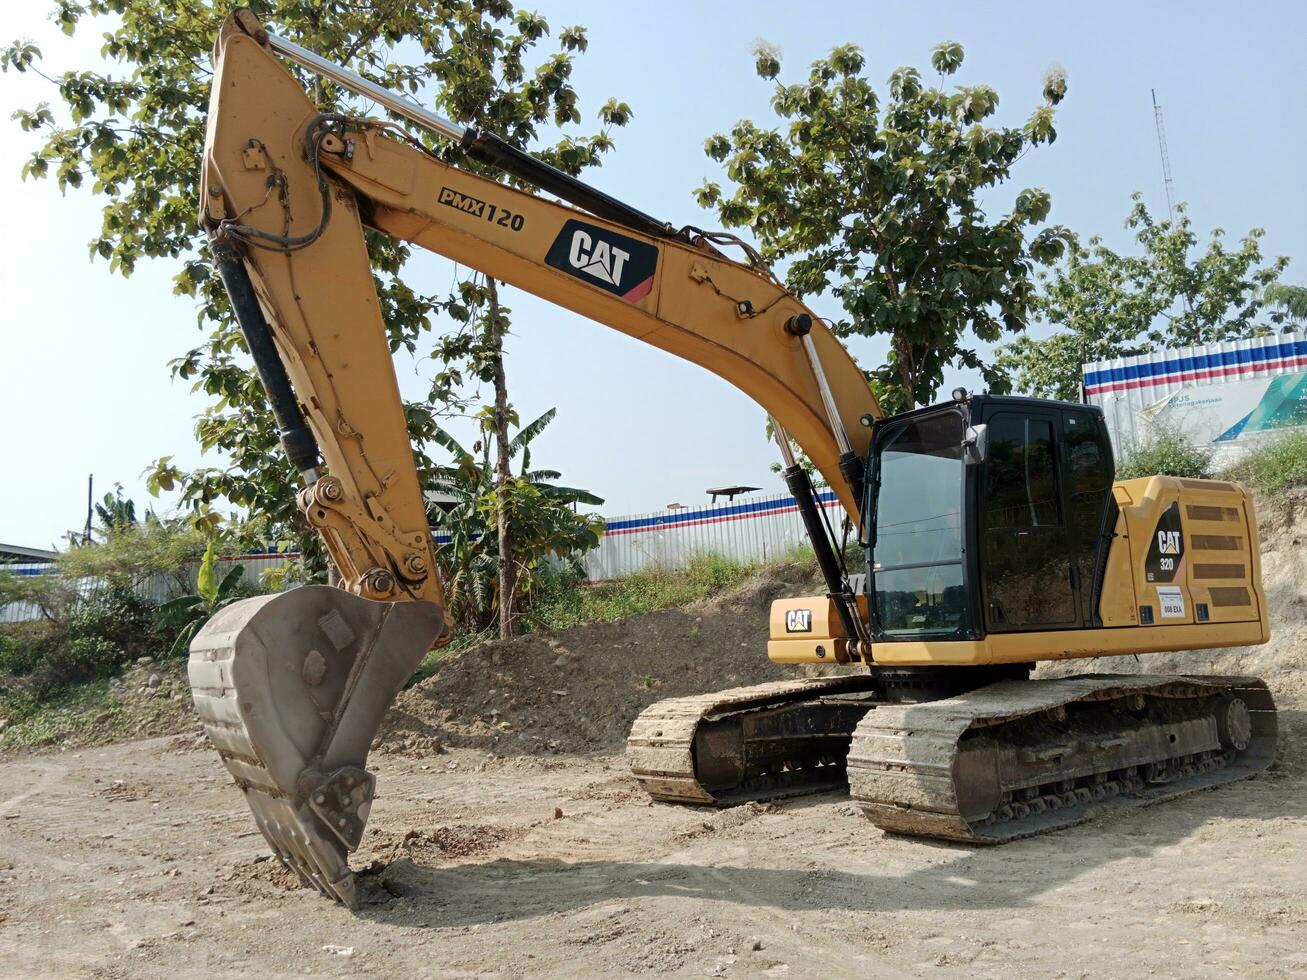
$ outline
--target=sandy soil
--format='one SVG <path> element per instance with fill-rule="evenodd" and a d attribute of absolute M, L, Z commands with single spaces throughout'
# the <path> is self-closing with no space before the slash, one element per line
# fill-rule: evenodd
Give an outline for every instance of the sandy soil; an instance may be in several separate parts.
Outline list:
<path fill-rule="evenodd" d="M 918 975 L 963 976 L 1307 975 L 1307 773 L 1291 762 L 1262 777 L 1052 835 L 992 849 L 972 849 L 885 837 L 836 795 L 719 812 L 650 804 L 636 792 L 619 757 L 486 758 L 485 753 L 457 748 L 428 762 L 389 753 L 374 757 L 382 792 L 358 863 L 383 862 L 371 876 L 380 902 L 355 915 L 293 885 L 267 856 L 238 794 L 212 753 L 172 737 L 0 763 L 0 974 L 7 977 L 166 978 L 387 976 L 432 977 L 625 974 L 712 976 Z M 1286 712 L 1294 746 L 1302 746 L 1307 712 Z"/>
<path fill-rule="evenodd" d="M 528 635 L 509 641 L 487 643 L 446 656 L 435 675 L 403 692 L 389 713 L 375 747 L 412 755 L 428 755 L 436 745 L 471 748 L 501 754 L 620 753 L 633 720 L 646 707 L 661 699 L 791 678 L 801 673 L 816 675 L 831 668 L 788 668 L 768 662 L 764 650 L 771 601 L 782 596 L 811 595 L 821 591 L 810 566 L 793 564 L 774 567 L 709 600 L 612 622 L 586 625 L 550 635 Z"/>
<path fill-rule="evenodd" d="M 1277 528 L 1266 558 L 1275 640 L 1256 650 L 1140 658 L 1141 669 L 1257 673 L 1266 677 L 1282 706 L 1281 758 L 1272 771 L 1252 780 L 997 848 L 976 849 L 889 837 L 872 827 L 838 794 L 721 812 L 650 803 L 631 781 L 618 751 L 632 716 L 656 698 L 766 679 L 779 673 L 758 653 L 769 599 L 809 584 L 783 573 L 696 608 L 484 647 L 450 658 L 433 677 L 405 693 L 387 721 L 373 758 L 381 795 L 359 855 L 373 903 L 354 914 L 296 886 L 268 855 L 238 793 L 208 745 L 190 734 L 0 760 L 0 977 L 166 978 L 563 976 L 628 974 L 702 976 L 1307 976 L 1307 597 L 1307 553 L 1298 545 L 1304 520 L 1297 513 Z M 1128 670 L 1133 662 L 1119 657 L 1089 669 Z"/>

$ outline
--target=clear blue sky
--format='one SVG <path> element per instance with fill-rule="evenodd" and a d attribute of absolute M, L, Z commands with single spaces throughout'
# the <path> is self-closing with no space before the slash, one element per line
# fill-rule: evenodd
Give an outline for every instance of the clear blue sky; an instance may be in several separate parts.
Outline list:
<path fill-rule="evenodd" d="M 717 166 L 702 154 L 703 139 L 744 117 L 767 121 L 770 88 L 754 75 L 750 49 L 760 37 L 782 48 L 785 79 L 800 77 L 809 61 L 846 40 L 862 44 L 877 80 L 904 63 L 927 67 L 930 48 L 941 39 L 961 41 L 968 55 L 958 81 L 990 83 L 1001 95 L 1000 121 L 1019 124 L 1039 98 L 1041 75 L 1054 62 L 1067 69 L 1070 92 L 1058 112 L 1058 141 L 1025 157 L 1012 187 L 990 201 L 996 211 L 1022 186 L 1044 186 L 1053 196 L 1052 220 L 1122 247 L 1129 194 L 1140 190 L 1155 210 L 1165 209 L 1149 90 L 1155 87 L 1164 109 L 1175 183 L 1201 232 L 1218 225 L 1235 237 L 1254 226 L 1266 228 L 1266 253 L 1294 257 L 1287 278 L 1307 282 L 1307 203 L 1302 178 L 1307 128 L 1302 40 L 1307 30 L 1307 4 L 1101 3 L 1090 5 L 935 3 L 668 2 L 641 4 L 539 2 L 554 29 L 576 22 L 588 25 L 590 44 L 574 75 L 589 117 L 610 94 L 630 102 L 636 115 L 593 182 L 647 211 L 678 223 L 711 224 L 690 194 Z M 155 455 L 170 454 L 187 467 L 202 462 L 190 427 L 204 400 L 169 378 L 165 363 L 194 344 L 197 329 L 191 303 L 172 297 L 167 263 L 146 264 L 128 281 L 87 258 L 86 244 L 98 227 L 98 203 L 87 190 L 61 197 L 52 182 L 20 182 L 18 171 L 35 141 L 10 123 L 0 147 L 0 186 L 7 226 L 0 252 L 0 541 L 46 547 L 83 522 L 86 473 L 96 473 L 97 495 L 117 481 L 139 502 L 146 498 L 141 472 Z M 513 397 L 524 419 L 556 405 L 559 418 L 539 441 L 535 459 L 607 498 L 609 514 L 655 509 L 671 501 L 700 502 L 707 486 L 738 482 L 779 489 L 757 406 L 703 371 L 513 290 L 514 335 L 507 369 Z M 46 71 L 87 66 L 100 45 L 96 31 L 68 40 L 48 23 L 42 0 L 30 0 L 0 14 L 0 38 L 31 37 L 43 43 Z M 38 79 L 0 74 L 0 117 L 48 96 Z M 406 393 L 424 393 L 426 364 L 405 359 L 397 364 Z M 449 282 L 440 259 L 416 264 L 419 289 Z M 870 366 L 882 349 L 868 342 L 853 352 Z"/>

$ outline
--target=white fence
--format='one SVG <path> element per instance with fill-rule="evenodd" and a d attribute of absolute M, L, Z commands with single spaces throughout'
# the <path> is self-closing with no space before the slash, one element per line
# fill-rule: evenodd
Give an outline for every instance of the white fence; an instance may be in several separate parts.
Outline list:
<path fill-rule="evenodd" d="M 683 571 L 695 554 L 717 554 L 743 562 L 767 561 L 809 542 L 793 496 L 782 494 L 743 498 L 727 503 L 609 518 L 599 546 L 584 557 L 586 575 L 594 581 L 618 578 L 649 567 Z M 194 590 L 200 560 L 188 561 L 178 573 L 147 576 L 137 587 L 142 596 L 157 603 Z M 295 554 L 255 554 L 219 558 L 224 566 L 243 565 L 243 581 L 256 584 L 264 572 L 299 556 Z M 0 623 L 22 622 L 41 618 L 40 609 L 29 604 L 15 603 L 0 608 Z M 844 513 L 835 494 L 827 489 L 818 493 L 819 503 L 837 533 Z M 0 570 L 17 575 L 56 575 L 58 566 L 48 563 L 25 563 L 0 566 Z M 100 585 L 93 580 L 80 580 L 76 587 L 85 593 Z"/>
<path fill-rule="evenodd" d="M 1249 444 L 1278 431 L 1307 425 L 1307 334 L 1299 332 L 1169 350 L 1089 364 L 1082 369 L 1086 401 L 1102 407 L 1118 458 L 1148 441 L 1150 429 L 1165 428 L 1177 430 L 1196 443 L 1210 447 L 1219 463 L 1233 462 Z"/>
<path fill-rule="evenodd" d="M 160 603 L 184 594 L 194 592 L 200 564 L 199 558 L 188 561 L 175 573 L 160 573 L 144 577 L 135 586 L 137 592 L 152 603 Z M 250 584 L 258 584 L 263 573 L 298 557 L 298 553 L 262 553 L 219 558 L 218 573 L 220 577 L 233 565 L 242 566 L 241 581 Z M 25 622 L 41 618 L 41 610 L 36 605 L 28 603 L 12 603 L 0 608 L 0 623 Z M 59 575 L 57 565 L 50 563 L 17 563 L 0 565 L 0 572 L 21 576 L 36 576 Z M 72 585 L 83 595 L 90 594 L 103 584 L 95 579 L 78 579 Z"/>
<path fill-rule="evenodd" d="M 743 498 L 727 503 L 610 518 L 599 546 L 585 556 L 585 569 L 591 580 L 615 579 L 645 568 L 684 569 L 692 556 L 709 552 L 747 562 L 768 560 L 809 542 L 793 496 L 783 495 Z M 844 513 L 833 491 L 819 491 L 819 502 L 837 532 Z"/>

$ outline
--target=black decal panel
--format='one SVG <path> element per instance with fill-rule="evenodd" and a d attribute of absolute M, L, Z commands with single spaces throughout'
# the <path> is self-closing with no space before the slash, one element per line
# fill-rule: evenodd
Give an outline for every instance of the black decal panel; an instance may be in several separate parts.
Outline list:
<path fill-rule="evenodd" d="M 487 206 L 486 202 L 474 197 L 462 193 L 448 187 L 442 187 L 437 199 L 439 203 L 475 217 L 483 217 Z"/>
<path fill-rule="evenodd" d="M 1175 501 L 1164 511 L 1155 528 L 1145 562 L 1146 579 L 1150 582 L 1172 582 L 1178 577 L 1183 565 L 1184 545 L 1179 502 Z"/>
<path fill-rule="evenodd" d="M 658 247 L 601 227 L 574 219 L 569 219 L 549 249 L 544 262 L 550 266 L 632 302 L 638 302 L 651 292 L 658 256 Z"/>
<path fill-rule="evenodd" d="M 786 633 L 807 632 L 812 632 L 812 614 L 810 609 L 794 609 L 786 611 Z"/>

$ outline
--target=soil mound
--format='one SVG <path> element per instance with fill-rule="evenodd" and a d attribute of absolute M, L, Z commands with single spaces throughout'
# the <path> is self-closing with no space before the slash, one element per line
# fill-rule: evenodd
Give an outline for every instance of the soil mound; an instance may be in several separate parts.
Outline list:
<path fill-rule="evenodd" d="M 774 598 L 823 592 L 810 567 L 794 564 L 768 568 L 721 596 L 687 607 L 483 645 L 447 656 L 435 675 L 402 693 L 388 715 L 376 744 L 393 752 L 430 756 L 447 744 L 506 756 L 619 752 L 635 716 L 656 700 L 799 676 L 794 669 L 769 663 L 765 655 L 768 609 Z M 1262 540 L 1263 578 L 1271 611 L 1272 640 L 1261 646 L 1049 663 L 1039 668 L 1038 677 L 1088 673 L 1179 673 L 1248 674 L 1265 678 L 1283 708 L 1307 703 L 1307 500 L 1307 490 L 1257 501 Z M 807 668 L 809 674 L 830 672 L 831 668 Z"/>
<path fill-rule="evenodd" d="M 721 595 L 687 607 L 628 617 L 622 620 L 486 643 L 446 656 L 433 676 L 403 692 L 391 709 L 377 741 L 389 751 L 428 756 L 444 746 L 473 748 L 506 755 L 620 751 L 634 717 L 651 703 L 669 697 L 694 694 L 796 676 L 792 669 L 771 664 L 765 653 L 769 604 L 776 598 L 821 592 L 809 569 L 797 564 L 769 568 Z"/>

